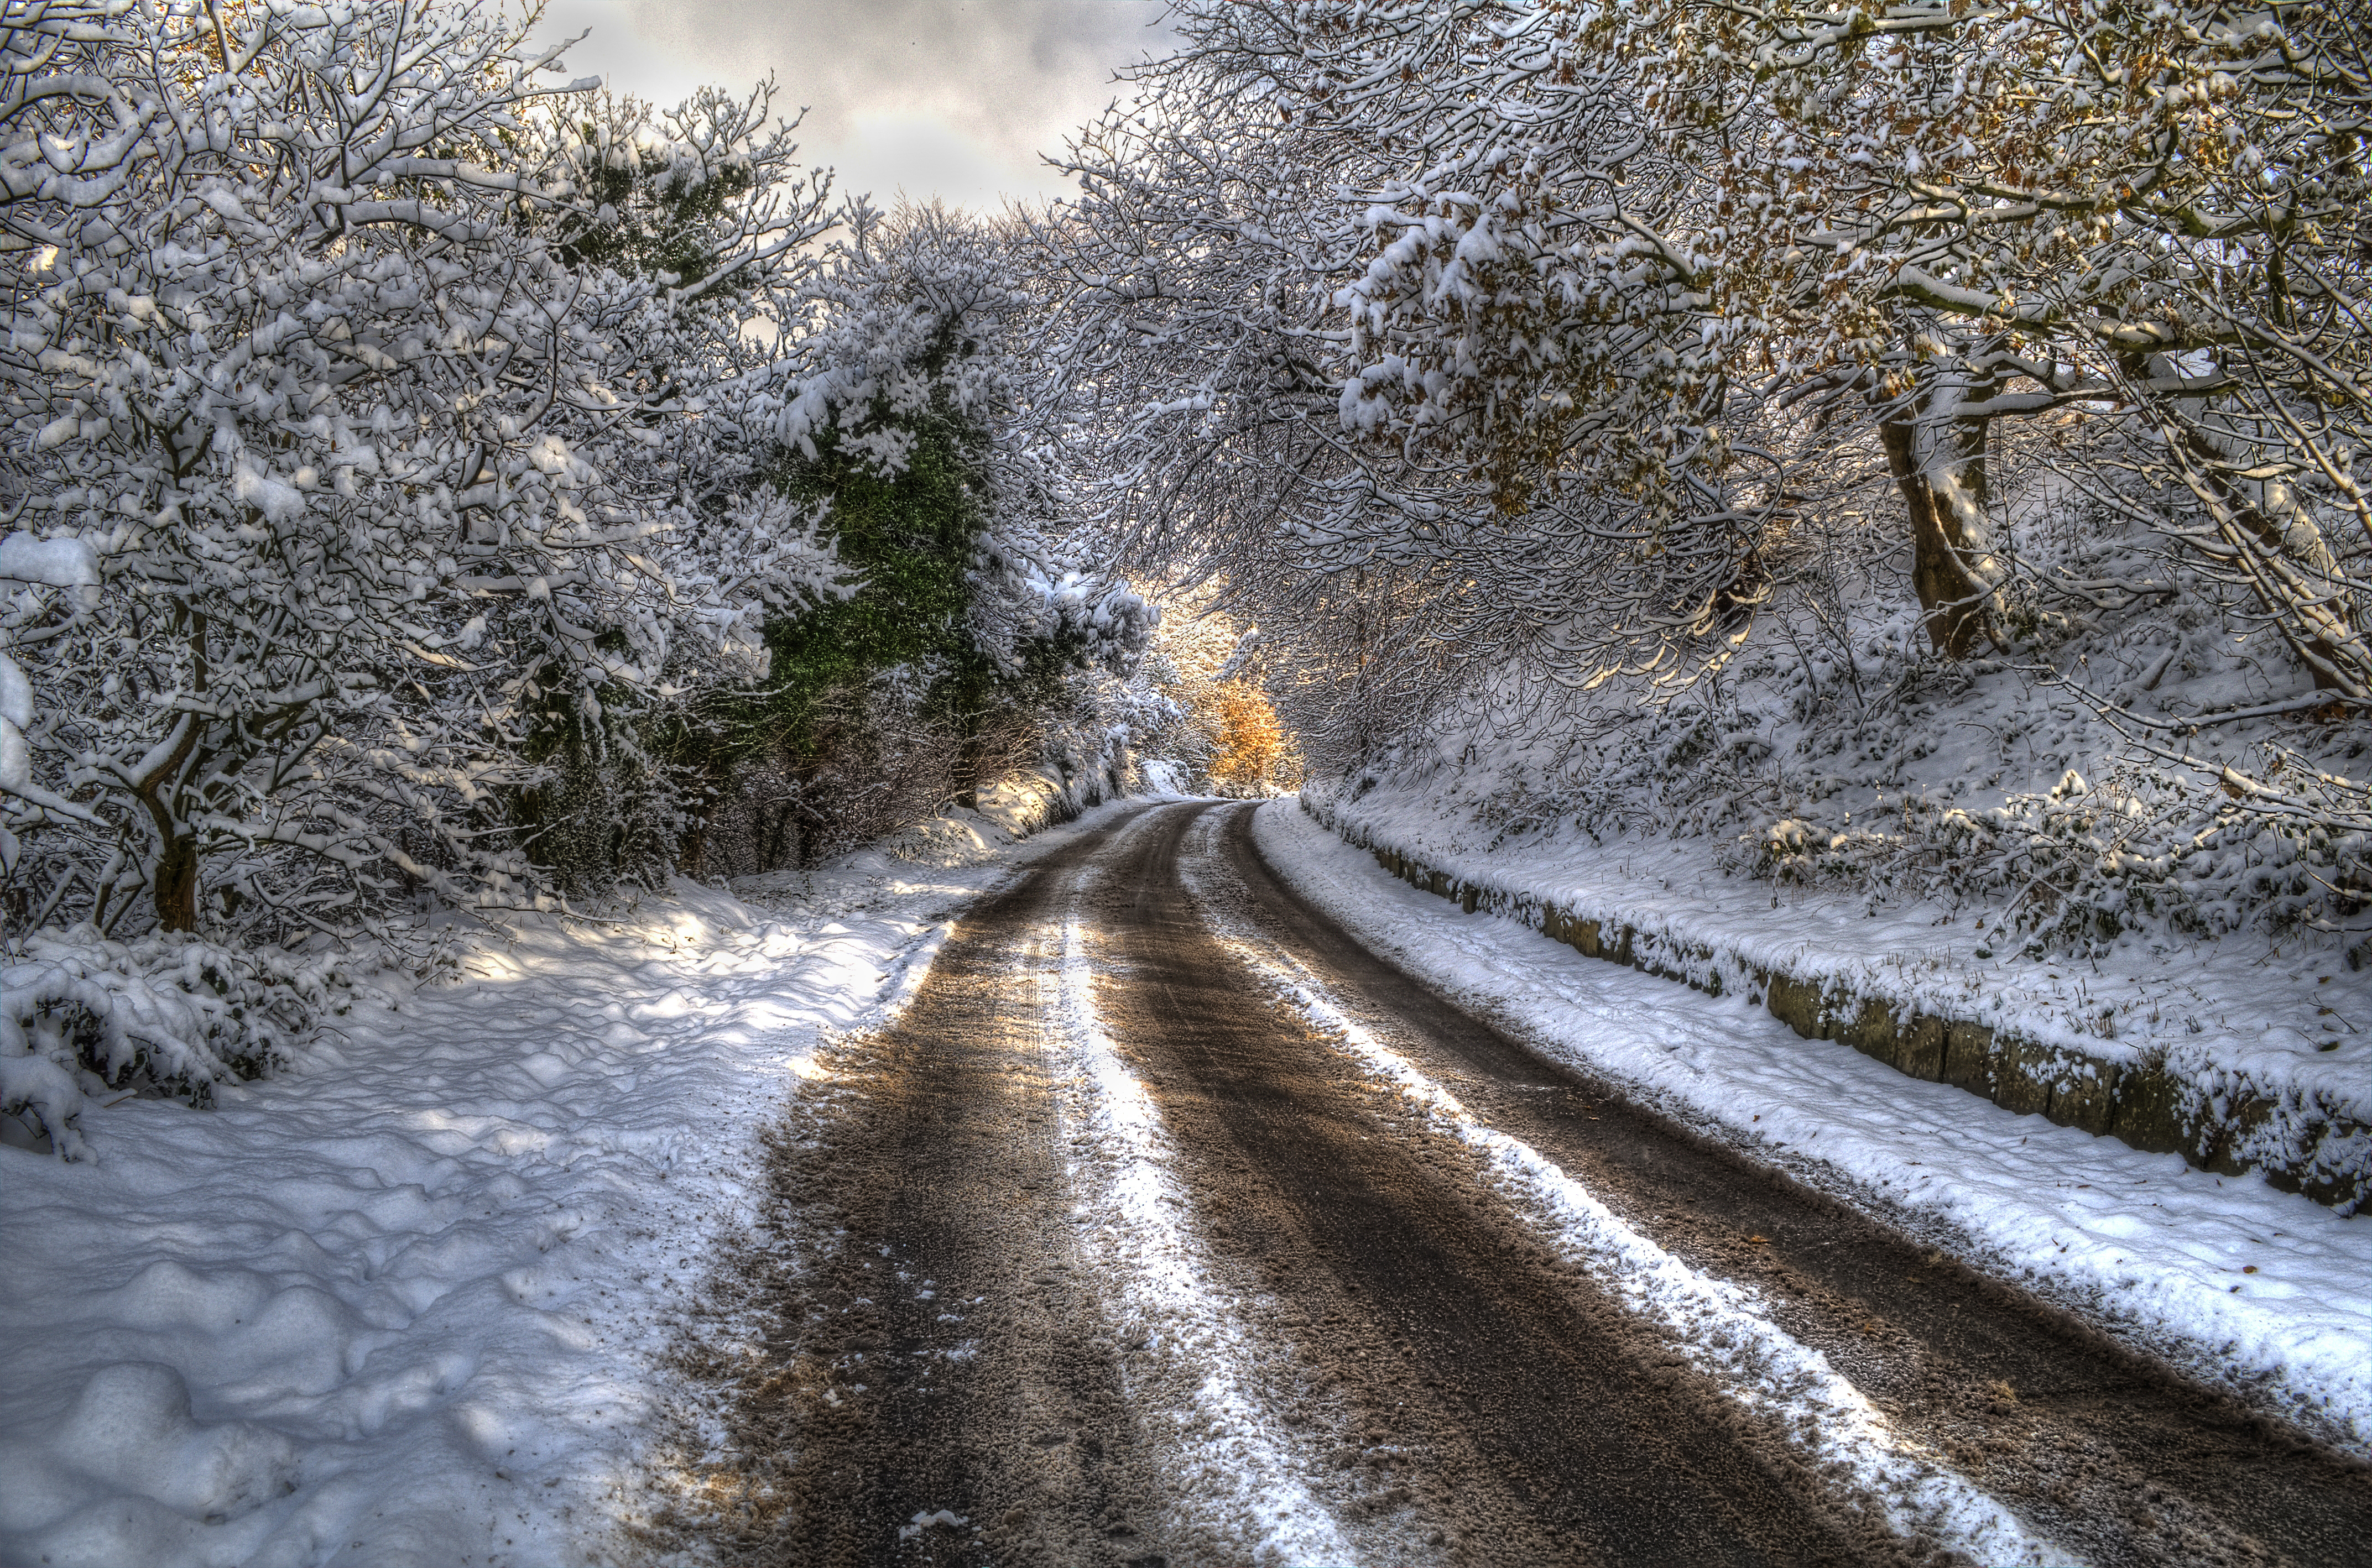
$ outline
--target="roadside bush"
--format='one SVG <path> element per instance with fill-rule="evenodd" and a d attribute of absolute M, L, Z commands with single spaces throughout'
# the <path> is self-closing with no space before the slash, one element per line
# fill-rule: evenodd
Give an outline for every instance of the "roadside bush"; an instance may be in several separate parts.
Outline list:
<path fill-rule="evenodd" d="M 304 956 L 274 948 L 238 950 L 186 935 L 156 934 L 127 942 L 110 940 L 87 924 L 67 931 L 45 930 L 14 940 L 0 956 L 0 1115 L 29 1111 L 62 1156 L 74 1159 L 87 1153 L 78 1122 L 87 1096 L 117 1090 L 163 1096 L 210 1106 L 216 1085 L 258 1077 L 281 1066 L 322 1014 L 343 1014 L 351 1002 L 355 984 L 344 956 Z"/>
<path fill-rule="evenodd" d="M 2247 810 L 2228 791 L 2202 788 L 2162 769 L 2129 764 L 2095 786 L 2071 769 L 2048 793 L 2014 795 L 2001 807 L 1971 809 L 1907 795 L 1838 830 L 1787 817 L 1750 836 L 1733 865 L 1753 876 L 1785 883 L 1855 887 L 1883 895 L 1933 899 L 1956 905 L 1971 898 L 2002 901 L 2000 946 L 2080 951 L 2160 926 L 2183 935 L 2213 937 L 2261 923 L 2279 932 L 2304 925 L 2325 928 L 2366 908 L 2372 837 Z"/>

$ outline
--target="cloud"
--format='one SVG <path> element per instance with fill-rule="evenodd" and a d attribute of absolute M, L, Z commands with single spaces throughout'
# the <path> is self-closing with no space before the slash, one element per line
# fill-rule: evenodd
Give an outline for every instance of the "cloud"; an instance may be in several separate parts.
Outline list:
<path fill-rule="evenodd" d="M 801 135 L 808 157 L 840 167 L 842 188 L 946 199 L 959 205 L 992 206 L 997 195 L 1051 195 L 1062 183 L 1039 162 L 1039 153 L 1059 151 L 1067 134 L 1128 88 L 1111 80 L 1114 69 L 1169 44 L 1157 0 L 557 0 L 540 36 L 552 41 L 589 28 L 593 37 L 567 57 L 571 70 L 601 72 L 614 90 L 669 102 L 704 82 L 739 88 L 773 72 L 785 105 L 810 107 Z"/>

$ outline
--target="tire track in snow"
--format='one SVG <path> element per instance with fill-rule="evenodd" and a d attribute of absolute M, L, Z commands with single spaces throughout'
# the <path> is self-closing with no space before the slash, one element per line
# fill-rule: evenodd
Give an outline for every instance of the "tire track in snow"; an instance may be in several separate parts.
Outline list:
<path fill-rule="evenodd" d="M 962 913 L 927 967 L 912 966 L 883 1028 L 843 1040 L 830 1064 L 833 1092 L 780 1125 L 763 1144 L 768 1183 L 761 1224 L 712 1291 L 745 1324 L 712 1347 L 700 1372 L 726 1385 L 715 1461 L 701 1460 L 695 1503 L 712 1515 L 705 1544 L 723 1561 L 847 1568 L 981 1568 L 1011 1562 L 1117 1568 L 1141 1562 L 1160 1493 L 1137 1441 L 1092 1283 L 1082 1278 L 1058 1128 L 1041 971 L 1052 960 L 1037 934 L 1056 927 L 1072 871 L 1104 849 L 1101 833 L 1065 843 Z"/>
<path fill-rule="evenodd" d="M 1042 1011 L 1062 1027 L 1058 1102 L 1072 1151 L 1068 1172 L 1084 1236 L 1110 1310 L 1122 1328 L 1124 1388 L 1150 1444 L 1165 1451 L 1170 1549 L 1192 1544 L 1194 1559 L 1300 1563 L 1347 1563 L 1363 1558 L 1310 1483 L 1318 1463 L 1284 1434 L 1280 1414 L 1262 1395 L 1262 1359 L 1215 1283 L 1209 1260 L 1184 1219 L 1188 1200 L 1170 1172 L 1177 1157 L 1152 1097 L 1122 1060 L 1095 1007 L 1096 969 L 1078 914 L 1076 889 L 1057 940 L 1058 963 L 1040 971 L 1051 994 Z"/>
<path fill-rule="evenodd" d="M 1701 1273 L 1643 1236 L 1532 1146 L 1481 1123 L 1447 1089 L 1355 1021 L 1305 966 L 1224 912 L 1226 905 L 1194 861 L 1214 859 L 1219 818 L 1213 812 L 1194 824 L 1197 855 L 1181 856 L 1181 874 L 1225 947 L 1369 1074 L 1388 1082 L 1435 1127 L 1481 1153 L 1510 1198 L 1567 1259 L 1607 1291 L 1669 1332 L 1678 1353 L 1749 1410 L 1776 1417 L 1809 1462 L 1872 1496 L 1899 1534 L 1930 1539 L 1988 1563 L 2061 1564 L 2078 1561 L 1943 1462 L 1941 1457 L 1902 1434 L 1820 1354 L 1777 1327 L 1752 1289 Z"/>
<path fill-rule="evenodd" d="M 1932 1559 L 1927 1544 L 1903 1540 L 1869 1501 L 1809 1469 L 1770 1417 L 1741 1406 L 1670 1350 L 1669 1339 L 1552 1252 L 1510 1207 L 1484 1191 L 1473 1149 L 1425 1126 L 1392 1130 L 1376 1113 L 1384 1091 L 1218 943 L 1180 871 L 1184 835 L 1207 806 L 1162 813 L 1114 857 L 1092 903 L 1103 942 L 1096 997 L 1109 1032 L 1159 1109 L 1179 1156 L 1175 1177 L 1197 1204 L 1201 1240 L 1226 1272 L 1266 1283 L 1234 1304 L 1279 1361 L 1288 1357 L 1317 1399 L 1271 1386 L 1296 1425 L 1332 1434 L 1328 1483 L 1354 1524 L 1379 1518 L 1423 1543 L 1378 1560 L 1480 1565 L 1584 1562 L 1602 1566 L 1830 1561 L 1907 1564 Z"/>
<path fill-rule="evenodd" d="M 1310 1462 L 1275 1422 L 1259 1355 L 1212 1284 L 1165 1170 L 1171 1155 L 1146 1097 L 1120 1063 L 1095 1015 L 1087 937 L 1075 916 L 1082 885 L 1130 833 L 1126 827 L 1050 858 L 933 931 L 894 989 L 882 1029 L 845 1040 L 823 1069 L 832 1086 L 769 1140 L 767 1220 L 728 1272 L 724 1302 L 742 1322 L 707 1356 L 731 1403 L 701 1440 L 700 1493 L 715 1513 L 708 1543 L 725 1561 L 880 1568 L 988 1568 L 989 1564 L 1128 1568 L 1160 1562 L 1343 1563 L 1371 1560 L 1303 1481 Z"/>

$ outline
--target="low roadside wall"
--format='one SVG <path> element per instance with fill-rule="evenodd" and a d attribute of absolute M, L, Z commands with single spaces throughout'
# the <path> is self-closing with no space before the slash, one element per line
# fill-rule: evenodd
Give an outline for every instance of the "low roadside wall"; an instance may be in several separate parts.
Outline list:
<path fill-rule="evenodd" d="M 1646 931 L 1608 911 L 1583 912 L 1518 889 L 1462 880 L 1373 838 L 1324 804 L 1303 796 L 1303 808 L 1347 842 L 1367 850 L 1394 876 L 1465 908 L 1517 919 L 1586 956 L 1619 963 L 1718 995 L 1743 993 L 1805 1038 L 1836 1040 L 1916 1079 L 1949 1084 L 2011 1109 L 2121 1141 L 2144 1152 L 2178 1154 L 2194 1167 L 2228 1177 L 2258 1172 L 2272 1184 L 2353 1214 L 2372 1199 L 2372 1128 L 2299 1095 L 2234 1084 L 2202 1086 L 2155 1059 L 2110 1061 L 1916 1005 L 1867 984 L 1794 975 L 1751 961 L 1718 943 Z"/>

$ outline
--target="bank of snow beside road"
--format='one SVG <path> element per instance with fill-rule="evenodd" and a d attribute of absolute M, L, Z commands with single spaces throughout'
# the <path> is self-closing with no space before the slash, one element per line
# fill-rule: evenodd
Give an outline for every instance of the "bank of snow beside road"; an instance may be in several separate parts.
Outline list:
<path fill-rule="evenodd" d="M 1406 886 L 1285 800 L 1261 807 L 1254 828 L 1262 853 L 1315 903 L 1385 956 L 1553 1055 L 1632 1086 L 1672 1109 L 1935 1236 L 1978 1264 L 2123 1330 L 2197 1375 L 2276 1409 L 2358 1452 L 2372 1452 L 2372 1255 L 2363 1244 L 2364 1224 L 2251 1179 L 2223 1179 L 2032 1116 L 2018 1116 L 1955 1088 L 1909 1078 L 1834 1042 L 1801 1039 L 1762 1008 L 1584 957 L 1513 920 L 1474 913 Z"/>
<path fill-rule="evenodd" d="M 686 883 L 608 923 L 528 923 L 473 948 L 459 981 L 351 1015 L 289 1075 L 227 1092 L 214 1112 L 137 1100 L 90 1117 L 91 1164 L 0 1148 L 6 1194 L 0 1234 L 0 1562 L 104 1564 L 610 1562 L 639 1448 L 658 1399 L 671 1315 L 711 1234 L 751 1211 L 752 1135 L 812 1074 L 820 1034 L 876 1025 L 912 991 L 955 909 L 1005 875 L 1010 822 L 947 819 L 911 844 L 917 860 L 863 854 L 827 874 L 774 884 L 762 905 Z"/>

